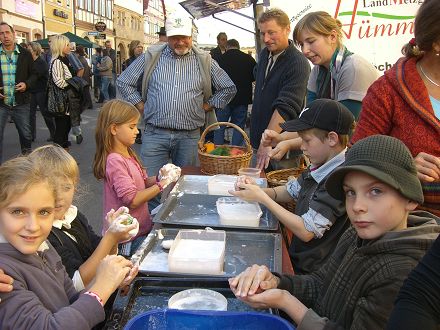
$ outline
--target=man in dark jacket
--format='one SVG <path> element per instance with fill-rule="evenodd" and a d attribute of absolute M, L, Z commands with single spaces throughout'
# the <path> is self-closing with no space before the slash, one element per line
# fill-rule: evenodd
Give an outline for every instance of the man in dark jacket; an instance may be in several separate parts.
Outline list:
<path fill-rule="evenodd" d="M 258 19 L 260 34 L 266 46 L 260 53 L 256 74 L 256 83 L 253 106 L 251 115 L 250 138 L 252 147 L 257 150 L 257 167 L 266 168 L 270 159 L 268 155 L 272 148 L 260 146 L 260 141 L 265 128 L 281 132 L 280 123 L 297 118 L 300 113 L 304 108 L 307 84 L 311 69 L 307 59 L 299 52 L 288 38 L 290 34 L 290 20 L 286 13 L 278 9 L 270 9 L 262 14 Z M 277 169 L 277 164 L 273 164 L 273 169 Z"/>
<path fill-rule="evenodd" d="M 217 36 L 217 42 L 218 46 L 210 50 L 211 57 L 218 62 L 220 57 L 226 52 L 226 50 L 227 36 L 225 32 L 220 32 Z"/>
<path fill-rule="evenodd" d="M 37 80 L 35 72 L 33 70 L 33 60 L 30 52 L 23 48 L 15 42 L 15 33 L 13 28 L 5 22 L 0 22 L 0 101 L 0 163 L 2 156 L 4 129 L 8 120 L 9 116 L 13 119 L 19 135 L 21 151 L 24 154 L 31 152 L 31 141 L 32 139 L 30 121 L 30 95 L 28 89 L 34 86 Z"/>
<path fill-rule="evenodd" d="M 237 93 L 232 101 L 223 109 L 216 111 L 218 122 L 227 122 L 230 118 L 231 123 L 235 124 L 244 130 L 247 116 L 248 104 L 252 104 L 252 82 L 255 81 L 253 72 L 256 63 L 253 57 L 241 51 L 238 40 L 232 39 L 227 41 L 226 47 L 227 51 L 217 60 L 220 66 L 228 75 L 234 83 L 237 89 Z M 220 129 L 215 130 L 214 135 L 214 144 L 224 144 L 224 136 L 225 126 L 220 126 Z M 241 133 L 234 129 L 232 140 L 232 145 L 243 145 L 243 137 Z"/>

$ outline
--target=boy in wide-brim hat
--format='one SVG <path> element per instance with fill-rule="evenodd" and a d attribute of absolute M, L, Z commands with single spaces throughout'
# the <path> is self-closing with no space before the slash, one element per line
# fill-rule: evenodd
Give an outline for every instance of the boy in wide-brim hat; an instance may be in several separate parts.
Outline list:
<path fill-rule="evenodd" d="M 418 211 L 413 212 L 418 203 L 423 203 L 423 194 L 413 159 L 407 147 L 399 140 L 389 136 L 375 135 L 359 141 L 347 152 L 345 163 L 333 172 L 326 181 L 327 190 L 331 196 L 344 201 L 352 226 L 344 233 L 331 257 L 319 270 L 309 275 L 273 275 L 266 266 L 254 265 L 230 281 L 231 288 L 237 297 L 255 308 L 278 308 L 287 313 L 298 326 L 297 329 L 383 329 L 391 312 L 395 298 L 403 282 L 431 246 L 440 232 L 439 219 L 428 212 Z"/>

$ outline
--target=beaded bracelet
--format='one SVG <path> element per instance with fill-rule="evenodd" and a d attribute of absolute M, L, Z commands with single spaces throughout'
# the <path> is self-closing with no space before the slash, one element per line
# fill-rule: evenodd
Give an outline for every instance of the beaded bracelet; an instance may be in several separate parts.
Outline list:
<path fill-rule="evenodd" d="M 162 191 L 163 193 L 163 189 L 164 189 L 160 182 L 156 182 L 155 184 L 159 187 L 161 193 Z"/>
<path fill-rule="evenodd" d="M 101 305 L 101 306 L 105 306 L 104 305 L 103 301 L 97 293 L 91 291 L 87 291 L 83 293 L 85 294 L 95 298 Z"/>

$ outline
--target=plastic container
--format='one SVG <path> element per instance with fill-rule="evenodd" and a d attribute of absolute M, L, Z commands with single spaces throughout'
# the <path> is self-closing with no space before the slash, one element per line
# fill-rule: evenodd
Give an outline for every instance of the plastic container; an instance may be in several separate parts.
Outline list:
<path fill-rule="evenodd" d="M 172 309 L 187 310 L 202 310 L 223 311 L 227 311 L 227 299 L 221 294 L 213 290 L 205 289 L 193 288 L 195 289 L 189 289 L 179 292 L 175 294 L 169 299 L 168 303 L 168 307 Z"/>
<path fill-rule="evenodd" d="M 175 238 L 168 255 L 168 267 L 170 272 L 197 274 L 221 275 L 223 271 L 225 253 L 226 239 L 226 231 L 207 229 L 205 230 L 180 230 Z"/>
<path fill-rule="evenodd" d="M 252 227 L 258 227 L 260 219 L 262 215 L 262 210 L 257 202 L 247 202 L 240 199 L 236 197 L 222 197 L 217 200 L 216 204 L 218 213 L 220 217 L 220 223 L 223 225 L 233 226 Z"/>
<path fill-rule="evenodd" d="M 254 168 L 240 168 L 238 171 L 238 175 L 242 176 L 246 176 L 251 177 L 256 179 L 260 178 L 261 170 L 262 169 Z"/>
<path fill-rule="evenodd" d="M 231 190 L 235 190 L 235 184 L 237 180 L 237 176 L 231 175 L 215 175 L 208 179 L 208 195 L 212 195 L 231 196 L 228 191 Z"/>
<path fill-rule="evenodd" d="M 188 311 L 169 309 L 171 310 L 153 310 L 139 315 L 130 320 L 124 328 L 126 330 L 159 330 L 182 329 L 204 330 L 208 329 L 251 330 L 265 330 L 269 329 L 276 330 L 296 330 L 293 325 L 280 317 L 265 313 L 249 312 L 196 311 Z"/>

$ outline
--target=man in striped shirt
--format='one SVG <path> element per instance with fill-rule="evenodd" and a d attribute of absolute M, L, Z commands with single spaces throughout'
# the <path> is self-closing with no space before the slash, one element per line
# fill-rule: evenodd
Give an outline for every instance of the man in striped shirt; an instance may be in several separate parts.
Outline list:
<path fill-rule="evenodd" d="M 25 154 L 31 151 L 31 142 L 32 138 L 30 122 L 30 97 L 29 88 L 33 87 L 37 82 L 37 76 L 33 69 L 33 60 L 30 52 L 19 45 L 15 42 L 15 33 L 13 27 L 5 22 L 0 22 L 0 126 L 0 164 L 2 156 L 4 130 L 9 117 L 12 118 L 18 131 L 21 148 L 21 152 Z"/>
<path fill-rule="evenodd" d="M 136 106 L 144 118 L 145 128 L 142 138 L 141 158 L 148 171 L 148 175 L 156 175 L 161 167 L 170 161 L 178 166 L 196 165 L 197 155 L 197 143 L 200 136 L 200 129 L 205 123 L 205 117 L 213 114 L 213 108 L 222 109 L 229 103 L 236 93 L 236 87 L 227 74 L 213 61 L 208 53 L 198 49 L 192 45 L 192 22 L 189 18 L 175 17 L 169 16 L 166 22 L 166 29 L 168 40 L 167 44 L 150 46 L 144 55 L 138 57 L 120 76 L 117 80 L 117 86 L 123 98 Z M 142 78 L 142 95 L 137 90 L 137 84 Z M 216 89 L 213 95 L 211 85 Z"/>

